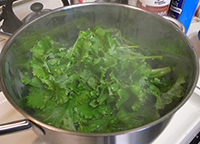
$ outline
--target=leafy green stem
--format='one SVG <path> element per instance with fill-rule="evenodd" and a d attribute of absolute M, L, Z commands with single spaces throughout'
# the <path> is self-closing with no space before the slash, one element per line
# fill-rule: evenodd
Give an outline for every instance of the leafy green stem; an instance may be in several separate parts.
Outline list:
<path fill-rule="evenodd" d="M 160 77 L 167 74 L 171 72 L 171 68 L 168 66 L 168 67 L 153 69 L 151 70 L 150 77 Z"/>

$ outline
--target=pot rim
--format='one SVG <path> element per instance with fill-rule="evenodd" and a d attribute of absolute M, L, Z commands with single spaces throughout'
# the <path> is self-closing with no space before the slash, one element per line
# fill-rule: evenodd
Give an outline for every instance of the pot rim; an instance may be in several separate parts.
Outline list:
<path fill-rule="evenodd" d="M 199 62 L 197 54 L 195 49 L 192 43 L 189 39 L 183 32 L 168 21 L 162 17 L 154 13 L 134 6 L 115 3 L 107 3 L 103 2 L 101 3 L 91 3 L 77 4 L 69 6 L 67 6 L 55 9 L 31 21 L 26 24 L 21 26 L 9 39 L 4 46 L 0 54 L 0 86 L 4 94 L 13 107 L 29 120 L 42 128 L 45 127 L 43 128 L 49 129 L 54 131 L 73 135 L 88 136 L 112 136 L 121 135 L 129 133 L 135 133 L 147 129 L 156 125 L 169 118 L 178 110 L 183 106 L 190 97 L 192 94 L 196 86 L 198 80 L 199 74 Z M 48 124 L 42 122 L 33 117 L 29 114 L 26 112 L 15 103 L 9 95 L 6 89 L 2 80 L 2 70 L 1 72 L 2 66 L 2 62 L 5 54 L 7 50 L 8 50 L 11 43 L 15 38 L 16 36 L 20 34 L 22 30 L 23 30 L 31 24 L 36 21 L 42 18 L 52 14 L 56 12 L 63 11 L 69 9 L 73 9 L 77 7 L 83 7 L 90 6 L 93 5 L 101 6 L 102 5 L 113 6 L 126 7 L 124 8 L 132 9 L 147 13 L 148 14 L 158 18 L 164 21 L 170 25 L 183 36 L 189 45 L 194 55 L 195 61 L 195 67 L 196 67 L 194 84 L 192 86 L 187 96 L 181 100 L 181 102 L 169 112 L 160 118 L 152 122 L 139 127 L 123 131 L 106 133 L 93 133 L 79 132 L 67 130 L 55 127 Z"/>

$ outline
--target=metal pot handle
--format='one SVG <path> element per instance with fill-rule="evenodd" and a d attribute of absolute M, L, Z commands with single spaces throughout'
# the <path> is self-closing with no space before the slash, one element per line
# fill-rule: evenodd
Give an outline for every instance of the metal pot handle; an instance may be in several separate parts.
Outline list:
<path fill-rule="evenodd" d="M 20 120 L 18 121 L 10 122 L 5 124 L 1 124 L 0 127 L 0 135 L 8 134 L 10 133 L 17 132 L 23 130 L 32 129 L 32 125 L 29 120 Z"/>
<path fill-rule="evenodd" d="M 164 18 L 170 22 L 175 26 L 179 28 L 183 33 L 186 33 L 186 31 L 185 27 L 181 22 L 176 19 L 173 18 L 169 16 L 163 16 L 163 18 Z"/>
<path fill-rule="evenodd" d="M 27 119 L 23 119 L 25 120 L 20 120 L 7 123 L 3 124 L 0 125 L 0 136 L 3 135 L 11 133 L 20 131 L 25 130 L 35 130 L 33 131 L 39 135 L 45 135 L 45 131 L 40 127 L 36 124 Z"/>
<path fill-rule="evenodd" d="M 0 124 L 0 136 L 3 135 L 16 132 L 24 130 L 30 130 L 34 129 L 35 132 L 40 135 L 45 135 L 45 132 L 41 127 L 27 119 L 21 119 L 23 120 L 19 120 L 15 121 L 2 124 Z M 0 92 L 2 92 L 1 88 L 0 87 Z"/>
<path fill-rule="evenodd" d="M 35 132 L 40 135 L 45 135 L 45 131 L 40 127 L 36 124 L 27 119 L 23 119 L 21 120 L 15 121 L 7 123 L 1 124 L 0 125 L 0 136 L 3 135 L 11 133 L 20 131 L 25 130 L 30 130 L 34 129 Z M 2 92 L 1 88 L 0 87 L 0 92 Z"/>

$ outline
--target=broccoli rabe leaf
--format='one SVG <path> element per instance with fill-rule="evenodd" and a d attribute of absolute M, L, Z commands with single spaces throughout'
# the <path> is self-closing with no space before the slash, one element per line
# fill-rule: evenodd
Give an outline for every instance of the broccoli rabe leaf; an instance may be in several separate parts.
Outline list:
<path fill-rule="evenodd" d="M 40 88 L 31 88 L 29 89 L 29 93 L 27 97 L 27 105 L 33 108 L 38 108 L 42 109 L 42 108 L 46 107 L 46 104 L 49 100 L 51 96 L 51 93 L 43 88 L 42 87 Z"/>
<path fill-rule="evenodd" d="M 161 63 L 165 57 L 162 55 L 144 55 L 140 49 L 140 46 L 131 41 L 125 39 L 119 30 L 115 29 L 103 29 L 97 25 L 93 30 L 89 29 L 85 31 L 81 31 L 73 47 L 69 47 L 69 44 L 64 45 L 53 40 L 48 37 L 42 39 L 34 46 L 30 50 L 31 55 L 30 66 L 25 65 L 24 69 L 28 69 L 24 73 L 21 82 L 30 87 L 29 92 L 26 97 L 28 107 L 35 109 L 35 114 L 44 122 L 60 128 L 74 131 L 89 132 L 112 132 L 126 130 L 144 125 L 161 117 L 158 110 L 163 109 L 175 99 L 180 98 L 184 95 L 184 90 L 183 85 L 185 82 L 183 75 L 180 74 L 177 80 L 171 80 L 170 76 L 173 70 L 170 66 L 166 66 L 154 68 L 147 61 L 155 61 Z"/>
<path fill-rule="evenodd" d="M 180 98 L 184 96 L 184 91 L 185 91 L 183 86 L 181 86 L 185 83 L 185 79 L 183 75 L 181 74 L 179 74 L 179 76 L 175 83 L 172 86 L 167 92 L 161 94 L 161 96 L 157 97 L 156 104 L 155 102 L 155 107 L 158 109 L 164 109 L 166 105 L 171 103 L 174 100 L 172 99 L 179 98 Z"/>

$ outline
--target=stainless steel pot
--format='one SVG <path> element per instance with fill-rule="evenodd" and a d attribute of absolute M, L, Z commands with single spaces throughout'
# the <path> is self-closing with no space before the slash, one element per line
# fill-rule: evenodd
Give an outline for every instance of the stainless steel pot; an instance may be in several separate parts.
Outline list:
<path fill-rule="evenodd" d="M 197 82 L 199 72 L 198 63 L 198 58 L 195 49 L 186 36 L 176 27 L 161 17 L 152 13 L 143 10 L 138 8 L 126 5 L 109 3 L 89 3 L 85 4 L 74 5 L 54 10 L 27 24 L 14 33 L 3 48 L 0 59 L 0 79 L 1 77 L 0 86 L 8 101 L 21 113 L 28 119 L 12 123 L 6 124 L 0 126 L 0 134 L 3 134 L 18 130 L 32 128 L 42 140 L 48 143 L 69 144 L 140 144 L 149 143 L 157 137 L 161 133 L 168 123 L 173 115 L 188 99 L 193 92 Z M 181 72 L 185 70 L 190 70 L 187 81 L 187 92 L 184 98 L 182 99 L 167 111 L 160 119 L 140 127 L 133 129 L 119 132 L 105 133 L 84 133 L 65 130 L 54 127 L 37 120 L 29 109 L 23 109 L 24 105 L 21 101 L 27 89 L 20 81 L 21 76 L 20 63 L 20 55 L 25 54 L 27 49 L 35 44 L 35 42 L 43 37 L 48 36 L 60 42 L 64 42 L 67 41 L 73 45 L 80 30 L 86 30 L 97 24 L 105 28 L 117 28 L 121 30 L 124 37 L 134 39 L 136 42 L 145 47 L 154 49 L 156 53 L 160 53 L 159 48 L 163 46 L 162 39 L 167 42 L 163 44 L 172 43 L 172 51 L 180 50 L 185 55 L 179 60 L 174 59 L 172 55 L 169 59 L 170 62 L 175 61 L 179 64 L 178 68 Z M 25 51 L 24 52 L 18 47 L 23 47 Z M 168 51 L 169 54 L 174 52 Z M 181 43 L 181 48 L 180 45 L 176 43 Z"/>

